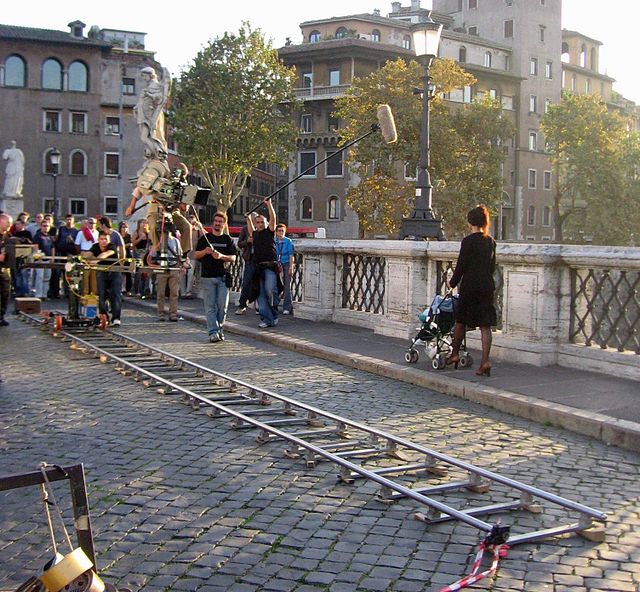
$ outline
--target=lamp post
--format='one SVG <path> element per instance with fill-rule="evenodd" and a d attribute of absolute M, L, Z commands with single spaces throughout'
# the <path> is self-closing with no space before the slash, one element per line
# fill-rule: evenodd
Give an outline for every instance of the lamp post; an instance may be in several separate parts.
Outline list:
<path fill-rule="evenodd" d="M 442 29 L 442 25 L 434 22 L 431 18 L 429 10 L 425 19 L 413 25 L 411 29 L 416 56 L 424 67 L 423 86 L 421 90 L 422 98 L 422 116 L 420 140 L 420 156 L 416 186 L 416 197 L 413 210 L 408 218 L 403 219 L 400 231 L 400 239 L 423 240 L 435 239 L 440 240 L 445 240 L 441 219 L 436 218 L 432 209 L 432 187 L 428 168 L 430 163 L 429 128 L 430 121 L 429 102 L 433 96 L 434 89 L 429 72 L 433 60 L 437 55 Z"/>
<path fill-rule="evenodd" d="M 53 209 L 54 223 L 57 222 L 58 216 L 57 184 L 57 178 L 59 170 L 59 166 L 61 158 L 61 153 L 55 146 L 49 153 L 49 159 L 52 166 L 52 172 L 50 173 L 53 178 Z"/>

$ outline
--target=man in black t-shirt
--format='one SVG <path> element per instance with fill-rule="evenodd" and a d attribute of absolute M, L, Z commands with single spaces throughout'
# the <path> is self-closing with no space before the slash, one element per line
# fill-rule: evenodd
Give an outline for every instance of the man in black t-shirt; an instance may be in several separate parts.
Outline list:
<path fill-rule="evenodd" d="M 223 232 L 227 221 L 227 216 L 222 212 L 216 212 L 213 218 L 211 233 L 207 233 L 198 240 L 194 255 L 201 265 L 201 285 L 204 291 L 204 303 L 209 340 L 212 344 L 224 340 L 223 328 L 226 317 L 229 300 L 229 289 L 225 283 L 225 264 L 233 263 L 236 258 L 236 249 L 231 237 Z"/>
<path fill-rule="evenodd" d="M 270 199 L 266 203 L 269 216 L 268 223 L 264 216 L 258 216 L 253 220 L 247 216 L 247 225 L 250 237 L 253 241 L 253 258 L 255 273 L 259 280 L 259 289 L 258 304 L 261 321 L 258 326 L 264 328 L 277 326 L 278 320 L 278 312 L 277 308 L 279 292 L 278 275 L 278 265 L 275 240 L 276 214 L 272 203 Z"/>
<path fill-rule="evenodd" d="M 108 304 L 111 310 L 111 324 L 114 326 L 120 326 L 121 322 L 121 304 L 122 274 L 118 271 L 105 271 L 97 271 L 97 284 L 99 301 L 98 306 L 100 314 L 108 315 L 109 311 Z M 105 230 L 99 232 L 98 242 L 91 246 L 90 251 L 92 258 L 99 267 L 107 267 L 118 263 L 118 248 L 115 244 L 110 242 L 110 233 Z"/>

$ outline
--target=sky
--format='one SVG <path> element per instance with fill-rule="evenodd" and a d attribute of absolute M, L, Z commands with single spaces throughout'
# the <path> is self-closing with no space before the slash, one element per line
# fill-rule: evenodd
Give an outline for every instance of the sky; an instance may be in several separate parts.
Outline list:
<path fill-rule="evenodd" d="M 288 36 L 295 44 L 301 41 L 299 22 L 365 12 L 370 13 L 377 7 L 383 16 L 391 11 L 391 0 L 323 0 L 319 2 L 305 2 L 301 0 L 225 0 L 207 3 L 188 0 L 183 3 L 161 0 L 139 4 L 117 0 L 106 2 L 60 0 L 54 4 L 40 0 L 4 1 L 0 17 L 0 23 L 14 25 L 62 30 L 68 30 L 66 24 L 74 20 L 80 20 L 87 24 L 87 29 L 92 26 L 146 32 L 146 48 L 156 52 L 156 58 L 176 76 L 208 41 L 228 31 L 237 31 L 243 20 L 249 21 L 253 28 L 259 28 L 272 39 L 275 47 L 283 46 Z M 632 47 L 640 14 L 640 2 L 636 0 L 563 0 L 562 27 L 576 30 L 603 43 L 600 55 L 600 71 L 616 79 L 613 89 L 640 105 L 640 78 Z M 427 8 L 431 7 L 431 0 L 422 0 L 421 5 Z M 411 0 L 402 0 L 402 6 L 409 5 Z M 535 0 L 518 0 L 528 3 Z"/>

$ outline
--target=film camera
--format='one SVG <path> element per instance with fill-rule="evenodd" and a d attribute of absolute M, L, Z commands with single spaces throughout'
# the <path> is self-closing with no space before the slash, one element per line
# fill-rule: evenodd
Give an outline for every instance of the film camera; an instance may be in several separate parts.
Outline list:
<path fill-rule="evenodd" d="M 170 210 L 182 203 L 189 205 L 206 206 L 211 190 L 207 188 L 202 188 L 188 183 L 182 169 L 178 168 L 173 171 L 169 170 L 168 166 L 163 161 L 152 161 L 142 172 L 138 177 L 137 185 L 144 194 L 153 194 L 154 199 L 163 203 L 166 208 Z"/>
<path fill-rule="evenodd" d="M 9 237 L 3 249 L 6 257 L 4 266 L 17 269 L 21 268 L 33 259 L 34 245 L 23 241 L 25 239 L 17 239 L 14 237 Z"/>

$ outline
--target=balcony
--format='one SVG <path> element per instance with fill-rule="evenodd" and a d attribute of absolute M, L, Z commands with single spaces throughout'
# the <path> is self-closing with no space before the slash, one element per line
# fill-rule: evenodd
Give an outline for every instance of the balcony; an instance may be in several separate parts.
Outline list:
<path fill-rule="evenodd" d="M 318 86 L 303 88 L 299 88 L 295 89 L 296 98 L 304 100 L 333 99 L 343 96 L 351 85 L 345 84 L 346 85 L 326 86 Z"/>

